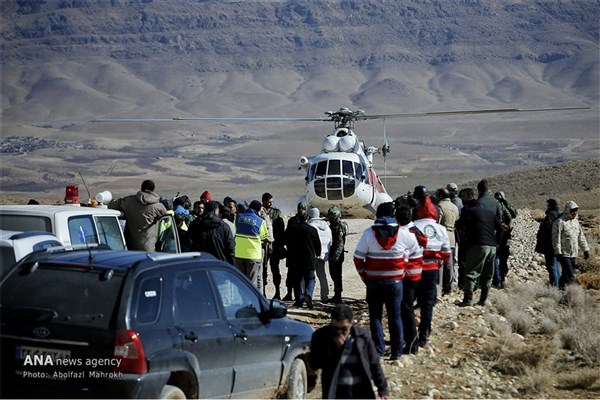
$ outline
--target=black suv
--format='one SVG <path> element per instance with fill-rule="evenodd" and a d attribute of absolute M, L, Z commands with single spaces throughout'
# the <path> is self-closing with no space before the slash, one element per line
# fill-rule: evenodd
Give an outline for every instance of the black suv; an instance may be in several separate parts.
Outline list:
<path fill-rule="evenodd" d="M 170 254 L 92 249 L 29 255 L 1 281 L 1 397 L 60 397 L 179 398 L 278 397 L 303 398 L 316 385 L 316 375 L 308 366 L 307 360 L 313 329 L 307 324 L 289 319 L 285 304 L 275 299 L 269 303 L 237 269 L 207 254 L 194 253 Z"/>

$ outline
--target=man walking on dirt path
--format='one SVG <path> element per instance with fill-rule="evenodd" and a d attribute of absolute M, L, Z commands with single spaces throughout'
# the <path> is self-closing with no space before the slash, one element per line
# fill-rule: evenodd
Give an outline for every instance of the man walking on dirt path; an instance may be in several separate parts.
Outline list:
<path fill-rule="evenodd" d="M 342 304 L 337 304 L 331 314 L 331 323 L 317 330 L 312 337 L 309 363 L 313 369 L 322 369 L 322 399 L 360 399 L 375 398 L 372 383 L 377 387 L 379 396 L 383 399 L 389 398 L 387 383 L 375 346 L 367 330 L 363 328 L 353 324 L 353 311 L 349 306 Z"/>

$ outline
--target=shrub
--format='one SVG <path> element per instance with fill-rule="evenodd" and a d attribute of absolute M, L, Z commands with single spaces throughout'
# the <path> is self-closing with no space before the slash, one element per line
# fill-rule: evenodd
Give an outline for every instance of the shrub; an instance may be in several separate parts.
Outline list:
<path fill-rule="evenodd" d="M 512 329 L 506 318 L 495 314 L 488 314 L 486 317 L 487 321 L 489 324 L 491 329 L 494 333 L 496 337 L 510 336 L 512 333 Z"/>
<path fill-rule="evenodd" d="M 555 319 L 550 318 L 546 317 L 541 321 L 539 329 L 539 333 L 551 335 L 557 332 L 559 328 L 559 326 Z"/>
<path fill-rule="evenodd" d="M 507 321 L 511 324 L 513 331 L 522 335 L 526 335 L 530 331 L 534 324 L 533 318 L 524 311 L 515 309 L 511 310 L 506 316 Z"/>
<path fill-rule="evenodd" d="M 530 369 L 544 369 L 551 370 L 551 368 L 543 368 L 555 350 L 549 343 L 545 342 L 542 345 L 530 346 L 525 345 L 513 336 L 511 337 L 504 336 L 498 340 L 487 343 L 483 348 L 486 359 L 493 362 L 493 365 L 502 372 L 506 374 L 518 376 L 525 374 Z"/>
<path fill-rule="evenodd" d="M 580 287 L 576 285 L 570 285 L 565 292 L 562 301 L 567 306 L 562 323 L 564 327 L 559 333 L 559 337 L 563 348 L 577 352 L 588 366 L 600 366 L 600 330 L 600 308 L 595 302 L 593 298 Z"/>
<path fill-rule="evenodd" d="M 567 390 L 572 390 L 581 389 L 588 390 L 592 388 L 597 381 L 600 381 L 600 372 L 597 368 L 595 369 L 585 368 L 569 374 L 560 378 L 557 386 L 562 389 Z"/>
<path fill-rule="evenodd" d="M 526 367 L 521 380 L 522 385 L 521 390 L 526 394 L 542 395 L 552 388 L 555 380 L 555 372 L 545 368 L 536 368 Z"/>

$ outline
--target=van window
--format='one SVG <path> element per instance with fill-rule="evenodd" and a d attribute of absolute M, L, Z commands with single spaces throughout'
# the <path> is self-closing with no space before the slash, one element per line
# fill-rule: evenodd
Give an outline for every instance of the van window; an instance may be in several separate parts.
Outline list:
<path fill-rule="evenodd" d="M 71 244 L 82 244 L 86 243 L 90 244 L 95 243 L 104 244 L 115 250 L 126 250 L 123 239 L 119 223 L 117 218 L 110 216 L 99 217 L 94 217 L 90 215 L 70 217 L 68 220 L 68 227 Z"/>
<path fill-rule="evenodd" d="M 109 216 L 97 216 L 95 218 L 98 231 L 99 243 L 108 245 L 113 250 L 126 250 L 123 240 L 122 232 L 120 226 L 120 224 L 117 218 Z"/>
<path fill-rule="evenodd" d="M 0 215 L 0 229 L 4 230 L 19 231 L 39 231 L 52 232 L 52 226 L 51 221 L 48 217 L 36 216 L 12 215 Z"/>
<path fill-rule="evenodd" d="M 71 245 L 88 243 L 89 244 L 98 243 L 95 234 L 95 230 L 93 225 L 93 221 L 91 216 L 78 216 L 74 217 L 70 217 L 68 220 L 68 227 Z"/>

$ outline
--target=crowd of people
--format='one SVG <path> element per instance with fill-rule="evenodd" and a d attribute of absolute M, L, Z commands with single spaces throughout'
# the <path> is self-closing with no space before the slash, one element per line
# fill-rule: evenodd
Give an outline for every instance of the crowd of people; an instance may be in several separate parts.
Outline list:
<path fill-rule="evenodd" d="M 154 251 L 157 239 L 167 227 L 156 222 L 169 213 L 174 217 L 182 251 L 195 251 L 206 252 L 236 267 L 265 295 L 270 270 L 275 299 L 281 299 L 282 287 L 281 261 L 285 259 L 287 270 L 285 285 L 287 292 L 283 299 L 293 301 L 293 306 L 313 308 L 313 295 L 316 278 L 320 282 L 320 302 L 325 303 L 342 303 L 342 272 L 345 250 L 345 239 L 348 232 L 347 224 L 341 220 L 341 210 L 333 205 L 328 211 L 326 219 L 322 218 L 318 209 L 308 207 L 307 203 L 298 203 L 296 214 L 287 220 L 287 227 L 280 210 L 273 206 L 274 199 L 272 194 L 264 193 L 260 200 L 253 200 L 249 203 L 238 202 L 230 197 L 225 197 L 222 202 L 214 201 L 209 191 L 203 192 L 197 201 L 192 202 L 187 195 L 177 196 L 173 199 L 164 199 L 156 193 L 154 181 L 145 180 L 136 194 L 112 200 L 107 207 L 123 211 L 126 217 L 125 236 L 129 250 Z M 329 279 L 333 282 L 334 296 L 329 298 Z"/>
<path fill-rule="evenodd" d="M 179 196 L 172 200 L 164 199 L 154 192 L 155 184 L 145 180 L 137 194 L 114 200 L 107 207 L 124 211 L 127 220 L 125 235 L 129 249 L 153 251 L 159 230 L 154 221 L 171 212 L 177 224 L 182 250 L 207 252 L 239 269 L 264 295 L 270 270 L 275 299 L 293 301 L 293 307 L 314 307 L 313 298 L 317 278 L 320 286 L 320 303 L 336 303 L 330 325 L 315 333 L 312 345 L 323 350 L 311 355 L 311 365 L 324 369 L 323 396 L 349 396 L 353 393 L 372 398 L 371 379 L 377 385 L 380 396 L 387 396 L 387 386 L 378 365 L 378 359 L 388 354 L 393 361 L 403 354 L 415 353 L 429 341 L 434 307 L 439 297 L 462 290 L 462 301 L 455 302 L 458 307 L 485 306 L 492 287 L 503 289 L 510 270 L 508 263 L 512 223 L 518 212 L 502 191 L 491 192 L 488 180 L 482 179 L 475 188 L 459 189 L 454 182 L 432 193 L 423 185 L 389 203 L 379 204 L 373 225 L 363 231 L 352 256 L 358 276 L 365 283 L 371 335 L 352 325 L 352 311 L 342 303 L 343 284 L 342 273 L 348 229 L 337 206 L 330 207 L 325 220 L 319 210 L 301 202 L 297 204 L 297 212 L 286 223 L 271 194 L 267 193 L 247 204 L 227 197 L 218 203 L 207 190 L 193 204 L 188 196 Z M 568 201 L 561 215 L 557 199 L 549 199 L 545 218 L 538 229 L 536 251 L 545 256 L 550 285 L 562 289 L 575 282 L 574 263 L 581 247 L 586 260 L 589 256 L 589 247 L 577 218 L 578 206 L 574 201 Z M 286 294 L 282 299 L 282 276 L 280 268 L 283 259 L 287 268 L 285 284 Z M 384 339 L 384 306 L 389 330 L 389 350 Z M 333 283 L 334 294 L 330 299 L 328 279 Z M 474 295 L 478 290 L 480 298 L 474 303 Z M 415 315 L 417 308 L 419 313 L 418 324 Z"/>

